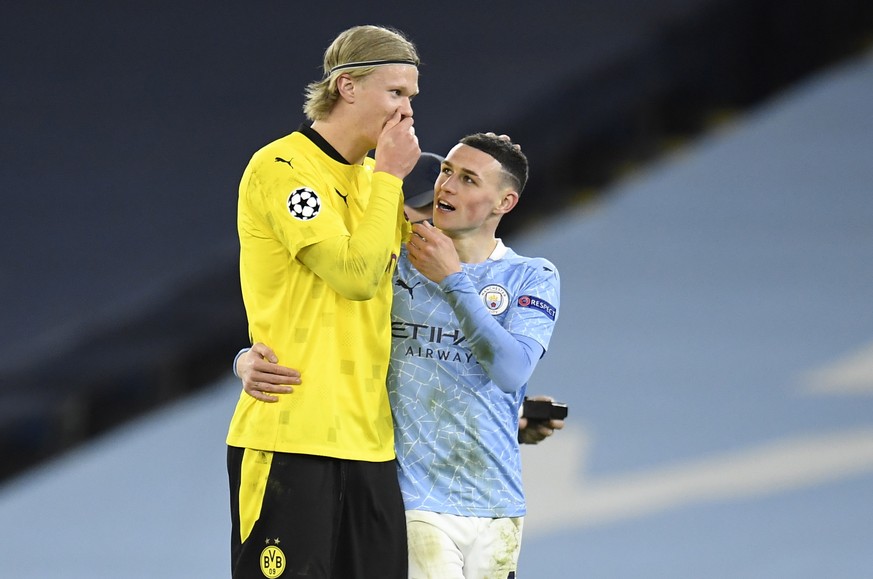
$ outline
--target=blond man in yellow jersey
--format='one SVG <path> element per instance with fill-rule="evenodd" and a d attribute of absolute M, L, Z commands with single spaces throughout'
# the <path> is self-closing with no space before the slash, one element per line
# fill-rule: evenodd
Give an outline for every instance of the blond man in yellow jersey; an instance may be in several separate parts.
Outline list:
<path fill-rule="evenodd" d="M 414 45 L 396 30 L 362 25 L 342 32 L 325 51 L 323 79 L 309 85 L 304 110 L 311 123 L 257 151 L 247 166 L 240 185 L 238 215 L 241 284 L 252 341 L 272 344 L 279 358 L 291 355 L 307 381 L 277 404 L 267 404 L 241 393 L 227 436 L 232 526 L 231 551 L 233 578 L 295 576 L 334 578 L 406 578 L 407 570 L 405 515 L 397 481 L 392 423 L 386 387 L 390 347 L 391 282 L 404 229 L 402 180 L 414 167 L 420 152 L 413 128 L 411 99 L 418 93 L 418 56 Z M 375 148 L 375 159 L 366 157 Z"/>

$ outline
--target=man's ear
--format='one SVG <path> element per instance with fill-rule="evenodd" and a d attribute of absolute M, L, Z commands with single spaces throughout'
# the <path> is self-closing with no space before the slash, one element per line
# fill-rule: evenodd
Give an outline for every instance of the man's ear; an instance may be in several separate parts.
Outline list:
<path fill-rule="evenodd" d="M 337 79 L 336 86 L 339 97 L 347 102 L 352 103 L 355 101 L 355 96 L 356 82 L 353 78 L 346 74 L 342 74 Z"/>
<path fill-rule="evenodd" d="M 511 211 L 517 204 L 519 199 L 519 195 L 516 191 L 509 189 L 503 192 L 503 196 L 499 204 L 495 209 L 495 213 L 502 215 Z"/>

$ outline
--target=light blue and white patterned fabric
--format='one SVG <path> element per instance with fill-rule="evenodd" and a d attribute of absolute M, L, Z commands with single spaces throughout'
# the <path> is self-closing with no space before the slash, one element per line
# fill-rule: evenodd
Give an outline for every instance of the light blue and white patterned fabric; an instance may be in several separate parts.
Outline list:
<path fill-rule="evenodd" d="M 478 361 L 462 331 L 458 313 L 441 287 L 421 275 L 410 263 L 403 248 L 396 272 L 394 303 L 392 309 L 393 340 L 388 385 L 395 426 L 395 438 L 400 480 L 406 508 L 466 516 L 493 517 L 517 517 L 525 514 L 517 433 L 519 408 L 527 385 L 506 392 L 495 384 Z M 545 259 L 522 257 L 500 243 L 486 262 L 462 265 L 462 286 L 474 288 L 480 298 L 466 301 L 474 308 L 484 308 L 511 336 L 504 334 L 484 341 L 500 345 L 497 338 L 533 340 L 546 350 L 553 330 L 559 305 L 559 277 L 556 267 Z M 493 353 L 495 362 L 500 363 L 500 351 Z"/>

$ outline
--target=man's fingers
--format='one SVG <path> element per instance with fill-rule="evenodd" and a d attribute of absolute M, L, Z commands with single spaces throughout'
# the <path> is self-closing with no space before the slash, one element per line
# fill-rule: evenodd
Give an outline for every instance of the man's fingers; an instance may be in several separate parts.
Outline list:
<path fill-rule="evenodd" d="M 549 425 L 543 424 L 538 425 L 538 431 L 544 438 L 553 435 L 554 429 Z"/>
<path fill-rule="evenodd" d="M 250 388 L 262 392 L 266 392 L 282 394 L 293 392 L 293 387 L 287 384 L 261 380 L 248 382 L 246 388 Z"/>
<path fill-rule="evenodd" d="M 392 116 L 385 124 L 383 128 L 383 133 L 388 131 L 392 129 L 403 121 L 404 119 L 402 115 L 398 109 Z"/>
<path fill-rule="evenodd" d="M 252 346 L 251 350 L 257 354 L 262 358 L 268 361 L 273 363 L 277 363 L 278 359 L 276 355 L 273 350 L 266 345 L 262 343 L 256 343 Z"/>
<path fill-rule="evenodd" d="M 386 124 L 385 131 L 395 130 L 402 134 L 403 133 L 407 133 L 417 140 L 415 136 L 414 126 L 413 128 L 414 121 L 412 117 L 402 117 L 399 112 L 390 120 L 399 119 L 391 125 Z"/>
<path fill-rule="evenodd" d="M 238 364 L 239 372 L 243 382 L 243 388 L 246 393 L 257 400 L 264 402 L 273 403 L 278 401 L 281 394 L 291 394 L 294 390 L 291 384 L 296 385 L 301 383 L 299 371 L 278 364 L 278 359 L 274 351 L 265 344 L 256 342 L 244 359 L 246 362 Z"/>
<path fill-rule="evenodd" d="M 257 390 L 253 389 L 246 389 L 247 394 L 260 401 L 273 403 L 274 402 L 278 402 L 278 396 L 267 394 Z"/>
<path fill-rule="evenodd" d="M 258 400 L 265 402 L 276 402 L 280 399 L 277 394 L 285 394 L 293 392 L 293 388 L 289 386 L 281 386 L 256 382 L 245 382 L 244 389 L 247 394 Z"/>
<path fill-rule="evenodd" d="M 295 369 L 283 366 L 263 360 L 257 360 L 257 359 L 252 362 L 251 367 L 252 371 L 265 375 L 273 375 L 291 380 L 291 383 L 299 383 L 300 373 Z"/>
<path fill-rule="evenodd" d="M 289 383 L 290 384 L 300 384 L 300 373 L 292 369 L 279 366 L 262 367 L 256 366 L 252 366 L 253 377 L 268 380 L 272 383 L 281 384 Z"/>
<path fill-rule="evenodd" d="M 277 374 L 273 372 L 263 372 L 256 371 L 245 377 L 247 378 L 255 383 L 267 384 L 275 386 L 284 386 L 299 385 L 301 382 L 299 376 L 290 376 L 283 374 Z"/>

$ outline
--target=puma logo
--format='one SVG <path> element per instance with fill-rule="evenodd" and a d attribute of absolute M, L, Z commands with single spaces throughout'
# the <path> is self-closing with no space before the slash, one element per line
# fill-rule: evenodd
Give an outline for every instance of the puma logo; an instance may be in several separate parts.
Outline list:
<path fill-rule="evenodd" d="M 385 273 L 386 271 L 386 273 L 390 272 L 394 265 L 396 264 L 397 260 L 397 254 L 392 252 L 391 257 L 386 267 Z"/>
<path fill-rule="evenodd" d="M 335 188 L 335 191 L 337 195 L 339 195 L 344 202 L 347 207 L 348 207 L 348 193 L 347 195 L 343 195 L 343 194 L 339 192 L 339 190 Z"/>
<path fill-rule="evenodd" d="M 399 279 L 398 278 L 394 284 L 408 291 L 410 296 L 410 299 L 414 299 L 413 291 L 415 287 L 419 286 L 422 282 L 417 282 L 414 286 L 409 286 L 404 280 Z"/>
<path fill-rule="evenodd" d="M 275 162 L 279 162 L 288 164 L 290 168 L 291 167 L 293 170 L 293 166 L 291 162 L 291 161 L 286 160 L 281 158 L 282 157 L 275 157 Z"/>

